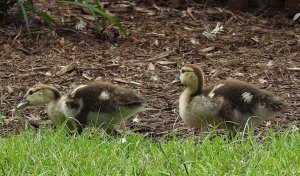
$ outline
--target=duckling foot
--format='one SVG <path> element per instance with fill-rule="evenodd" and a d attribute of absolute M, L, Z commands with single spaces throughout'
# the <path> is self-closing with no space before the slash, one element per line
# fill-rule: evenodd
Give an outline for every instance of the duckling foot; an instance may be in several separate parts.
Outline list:
<path fill-rule="evenodd" d="M 119 137 L 122 135 L 115 129 L 105 129 L 105 132 L 109 135 L 115 137 Z"/>

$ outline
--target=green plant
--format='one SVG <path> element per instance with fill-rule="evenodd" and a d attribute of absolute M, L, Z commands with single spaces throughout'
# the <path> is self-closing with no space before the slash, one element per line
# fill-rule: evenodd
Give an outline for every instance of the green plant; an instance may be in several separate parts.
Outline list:
<path fill-rule="evenodd" d="M 98 30 L 100 30 L 100 23 L 102 20 L 102 30 L 104 30 L 106 26 L 106 20 L 110 21 L 113 24 L 125 35 L 126 35 L 126 31 L 118 21 L 114 18 L 108 14 L 102 9 L 101 8 L 99 4 L 99 0 L 94 0 L 96 7 L 95 7 L 89 3 L 85 0 L 83 0 L 82 3 L 70 1 L 58 1 L 60 2 L 67 3 L 80 7 L 85 8 L 89 10 L 93 16 L 94 20 L 95 19 Z M 100 18 L 97 17 L 97 14 L 100 15 Z"/>
<path fill-rule="evenodd" d="M 75 6 L 88 9 L 92 15 L 95 21 L 97 30 L 102 33 L 106 28 L 107 24 L 107 21 L 111 22 L 114 25 L 119 29 L 122 34 L 126 35 L 126 31 L 122 25 L 113 17 L 108 14 L 101 8 L 99 4 L 99 0 L 94 0 L 95 6 L 85 0 L 82 0 L 82 2 L 70 1 L 56 1 L 59 3 L 67 3 L 72 5 Z M 33 1 L 34 0 L 15 0 L 14 4 L 15 3 L 17 2 L 20 8 L 21 13 L 23 17 L 26 27 L 27 31 L 30 32 L 30 28 L 29 24 L 28 15 L 30 13 L 37 15 L 45 20 L 47 23 L 55 25 L 60 25 L 61 23 L 62 22 L 56 20 L 45 12 L 39 11 L 37 10 Z M 3 7 L 0 7 L 0 18 L 1 16 L 1 8 Z M 2 1 L 1 2 L 0 0 L 0 6 Z M 13 1 L 10 2 L 13 3 Z"/>

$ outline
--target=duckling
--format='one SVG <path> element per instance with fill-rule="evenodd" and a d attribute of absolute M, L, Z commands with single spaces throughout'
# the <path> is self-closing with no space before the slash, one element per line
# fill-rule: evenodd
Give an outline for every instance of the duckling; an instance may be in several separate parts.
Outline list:
<path fill-rule="evenodd" d="M 115 134 L 118 132 L 113 127 L 118 124 L 132 116 L 137 113 L 143 110 L 146 104 L 145 100 L 132 91 L 127 89 L 122 88 L 107 82 L 96 81 L 88 84 L 79 86 L 72 91 L 68 93 L 68 100 L 70 100 L 70 106 L 78 107 L 80 111 L 76 118 L 82 126 L 100 126 L 105 129 L 107 133 L 111 134 Z M 72 115 L 73 111 L 65 112 L 66 116 Z"/>
<path fill-rule="evenodd" d="M 76 123 L 77 132 L 82 133 L 82 127 L 90 126 L 103 128 L 108 134 L 118 134 L 117 130 L 115 130 L 115 126 L 138 112 L 142 111 L 145 105 L 145 101 L 134 92 L 106 82 L 96 81 L 84 85 L 80 85 L 63 96 L 61 96 L 55 88 L 45 85 L 39 85 L 29 89 L 24 98 L 16 108 L 19 109 L 32 105 L 32 106 L 36 105 L 47 104 L 47 113 L 51 120 L 56 124 L 60 124 L 66 120 L 67 120 L 71 127 Z"/>
<path fill-rule="evenodd" d="M 242 81 L 234 80 L 228 80 L 222 81 L 214 85 L 206 86 L 205 83 L 204 73 L 200 67 L 194 64 L 188 64 L 182 67 L 179 79 L 180 82 L 187 87 L 180 96 L 179 103 L 179 113 L 184 122 L 190 126 L 196 128 L 205 128 L 209 124 L 215 125 L 221 128 L 225 128 L 234 133 L 248 126 L 256 126 L 260 124 L 265 120 L 273 118 L 281 112 L 287 109 L 287 104 L 277 97 L 270 93 L 260 89 L 253 85 Z"/>

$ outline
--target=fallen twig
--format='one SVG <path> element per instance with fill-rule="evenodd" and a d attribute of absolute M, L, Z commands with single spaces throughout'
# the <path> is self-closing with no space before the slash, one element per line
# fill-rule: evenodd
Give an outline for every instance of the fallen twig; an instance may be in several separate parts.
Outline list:
<path fill-rule="evenodd" d="M 128 84 L 128 83 L 138 85 L 142 85 L 140 83 L 132 81 L 129 81 L 117 78 L 114 78 L 114 81 Z"/>
<path fill-rule="evenodd" d="M 296 67 L 292 68 L 287 68 L 287 70 L 296 71 L 300 71 L 300 67 Z"/>

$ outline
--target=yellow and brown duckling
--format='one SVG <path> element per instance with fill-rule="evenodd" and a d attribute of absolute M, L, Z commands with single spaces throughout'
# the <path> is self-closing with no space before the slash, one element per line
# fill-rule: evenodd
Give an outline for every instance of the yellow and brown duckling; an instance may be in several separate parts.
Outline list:
<path fill-rule="evenodd" d="M 35 85 L 28 89 L 21 102 L 17 105 L 16 109 L 19 110 L 29 106 L 47 105 L 46 112 L 49 117 L 54 125 L 58 125 L 64 122 L 66 119 L 62 110 L 66 104 L 65 105 L 66 97 L 67 96 L 62 96 L 56 88 L 52 86 L 43 84 L 37 84 L 39 85 Z"/>
<path fill-rule="evenodd" d="M 180 115 L 184 122 L 190 126 L 196 128 L 205 128 L 209 124 L 211 124 L 222 128 L 226 128 L 231 131 L 240 130 L 249 125 L 252 126 L 257 126 L 265 120 L 273 118 L 281 112 L 287 109 L 287 104 L 277 97 L 265 91 L 260 89 L 253 85 L 242 81 L 234 80 L 225 80 L 214 85 L 206 86 L 205 83 L 204 73 L 200 67 L 194 64 L 188 64 L 182 67 L 179 79 L 181 83 L 187 87 L 180 96 L 179 103 L 179 109 Z"/>
<path fill-rule="evenodd" d="M 82 133 L 82 127 L 88 126 L 99 127 L 103 128 L 108 134 L 117 133 L 115 126 L 140 111 L 142 111 L 145 105 L 145 101 L 134 92 L 106 82 L 96 81 L 83 85 L 82 84 L 65 95 L 61 96 L 55 87 L 44 85 L 36 85 L 29 89 L 25 95 L 23 100 L 18 104 L 17 109 L 21 109 L 28 106 L 43 105 L 47 104 L 47 113 L 52 122 L 56 125 L 60 124 L 67 120 L 68 120 L 67 125 L 73 129 L 75 123 L 79 133 Z"/>

